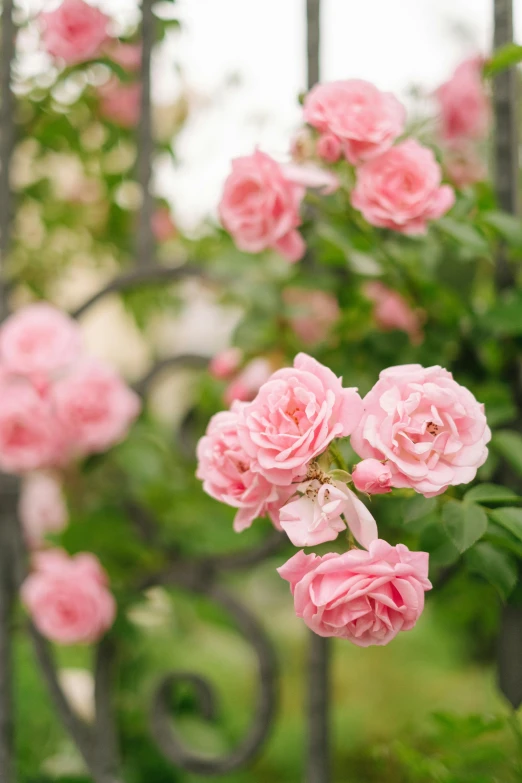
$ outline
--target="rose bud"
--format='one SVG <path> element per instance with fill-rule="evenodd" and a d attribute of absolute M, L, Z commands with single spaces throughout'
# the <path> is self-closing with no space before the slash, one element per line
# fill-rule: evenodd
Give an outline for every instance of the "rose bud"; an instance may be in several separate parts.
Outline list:
<path fill-rule="evenodd" d="M 391 491 L 391 483 L 392 477 L 390 469 L 387 465 L 376 459 L 370 458 L 364 460 L 356 465 L 353 470 L 352 475 L 353 481 L 356 489 L 367 494 L 383 494 Z"/>

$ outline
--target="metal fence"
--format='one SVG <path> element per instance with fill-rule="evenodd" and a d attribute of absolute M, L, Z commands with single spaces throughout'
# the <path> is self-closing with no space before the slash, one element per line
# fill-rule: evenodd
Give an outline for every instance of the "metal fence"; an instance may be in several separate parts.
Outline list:
<path fill-rule="evenodd" d="M 217 758 L 200 755 L 188 748 L 176 732 L 168 702 L 169 690 L 180 681 L 191 685 L 203 717 L 211 719 L 216 711 L 212 686 L 198 675 L 184 672 L 169 674 L 154 693 L 150 710 L 150 729 L 162 753 L 176 766 L 203 775 L 221 775 L 247 764 L 262 746 L 275 718 L 278 692 L 276 656 L 265 630 L 249 610 L 220 584 L 223 572 L 248 568 L 263 560 L 280 546 L 280 536 L 276 532 L 257 549 L 234 554 L 190 560 L 174 557 L 169 567 L 140 586 L 175 585 L 208 597 L 229 613 L 256 654 L 258 675 L 257 699 L 254 716 L 242 742 L 228 754 Z M 61 688 L 50 648 L 34 627 L 30 628 L 36 656 L 59 717 L 80 752 L 95 783 L 121 783 L 117 727 L 112 706 L 113 650 L 110 635 L 99 644 L 95 656 L 95 720 L 91 726 L 74 713 Z M 12 619 L 19 586 L 24 577 L 27 559 L 16 514 L 17 480 L 4 475 L 0 477 L 0 783 L 16 783 L 17 777 L 13 756 L 13 740 L 16 710 L 12 697 Z M 78 318 L 105 295 L 138 286 L 153 285 L 199 274 L 196 267 L 176 268 L 157 264 L 151 225 L 153 199 L 149 187 L 154 146 L 152 137 L 150 95 L 150 65 L 154 34 L 152 0 L 142 0 L 142 36 L 143 42 L 141 116 L 138 131 L 138 158 L 136 175 L 143 195 L 137 231 L 135 265 L 85 302 L 74 314 Z M 331 780 L 330 763 L 329 689 L 330 641 L 310 633 L 307 684 L 307 737 L 303 738 L 303 753 L 307 783 L 327 783 Z M 0 182 L 0 250 L 3 268 L 8 251 L 13 202 L 9 184 L 9 165 L 15 142 L 14 103 L 10 78 L 16 32 L 13 20 L 13 0 L 3 0 L 2 12 Z M 505 210 L 516 213 L 518 176 L 515 99 L 517 75 L 512 68 L 496 77 L 494 103 L 496 119 L 495 166 L 499 203 Z M 516 708 L 522 700 L 522 608 L 506 607 L 499 642 L 499 682 L 502 691 Z M 319 80 L 320 22 L 320 0 L 306 0 L 307 24 L 307 70 L 309 87 Z M 513 39 L 513 12 L 511 0 L 494 0 L 495 47 Z M 150 382 L 166 365 L 201 366 L 201 357 L 175 356 L 154 367 L 136 387 L 145 395 Z M 145 510 L 131 505 L 127 513 L 149 536 L 150 530 Z M 499 253 L 496 272 L 499 289 L 511 283 L 504 257 Z M 8 312 L 6 272 L 0 275 L 0 315 L 3 320 Z"/>

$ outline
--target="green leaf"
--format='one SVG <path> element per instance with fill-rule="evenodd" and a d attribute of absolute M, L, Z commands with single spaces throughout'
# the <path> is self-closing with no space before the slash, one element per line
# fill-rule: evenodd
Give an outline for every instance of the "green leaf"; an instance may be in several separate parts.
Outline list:
<path fill-rule="evenodd" d="M 449 217 L 445 217 L 438 221 L 438 225 L 442 231 L 462 245 L 480 255 L 489 255 L 489 248 L 488 244 L 484 238 L 473 226 L 468 223 L 461 223 Z"/>
<path fill-rule="evenodd" d="M 458 561 L 460 554 L 441 522 L 438 519 L 437 522 L 429 525 L 422 530 L 419 537 L 419 549 L 430 553 L 430 566 L 448 566 Z"/>
<path fill-rule="evenodd" d="M 404 510 L 403 515 L 403 520 L 405 524 L 418 521 L 436 510 L 438 502 L 438 498 L 425 498 L 419 494 L 414 497 L 403 501 Z"/>
<path fill-rule="evenodd" d="M 517 64 L 522 61 L 522 46 L 514 43 L 508 43 L 495 51 L 490 59 L 486 63 L 483 70 L 484 76 L 489 77 L 493 76 L 502 71 Z"/>
<path fill-rule="evenodd" d="M 482 217 L 485 222 L 492 227 L 497 230 L 500 235 L 505 239 L 510 246 L 520 249 L 522 249 L 522 221 L 518 217 L 502 212 L 491 211 L 483 213 Z"/>
<path fill-rule="evenodd" d="M 492 512 L 491 511 L 491 516 L 497 523 L 510 532 L 518 539 L 522 540 L 522 509 L 509 507 L 508 508 L 498 509 Z"/>
<path fill-rule="evenodd" d="M 487 329 L 492 331 L 496 336 L 510 336 L 522 334 L 522 296 L 519 292 L 496 305 L 490 310 L 482 316 L 481 322 Z"/>
<path fill-rule="evenodd" d="M 487 518 L 486 514 L 480 506 L 472 504 L 466 504 L 453 500 L 448 502 L 443 506 L 442 515 L 443 523 L 451 539 L 461 554 L 468 549 L 483 536 L 487 529 Z"/>
<path fill-rule="evenodd" d="M 466 564 L 469 570 L 482 576 L 488 580 L 498 591 L 503 599 L 507 598 L 515 586 L 517 581 L 517 568 L 515 559 L 506 552 L 500 551 L 487 542 L 481 542 L 466 553 Z"/>
<path fill-rule="evenodd" d="M 464 502 L 473 502 L 486 505 L 492 503 L 513 502 L 518 496 L 511 490 L 503 486 L 489 483 L 484 483 L 474 487 L 467 492 L 464 497 Z"/>
<path fill-rule="evenodd" d="M 491 443 L 492 448 L 506 460 L 511 466 L 515 470 L 522 475 L 522 435 L 516 432 L 508 430 L 496 432 Z"/>

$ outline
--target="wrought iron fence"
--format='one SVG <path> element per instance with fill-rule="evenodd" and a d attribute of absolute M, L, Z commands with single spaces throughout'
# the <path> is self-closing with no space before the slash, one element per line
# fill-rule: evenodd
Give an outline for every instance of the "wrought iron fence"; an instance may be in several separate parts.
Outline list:
<path fill-rule="evenodd" d="M 221 775 L 247 764 L 262 746 L 276 716 L 278 689 L 276 656 L 268 636 L 255 616 L 220 583 L 223 573 L 252 567 L 277 550 L 282 538 L 275 532 L 257 549 L 191 560 L 173 554 L 169 567 L 140 585 L 141 590 L 156 585 L 174 585 L 205 596 L 223 608 L 234 620 L 238 629 L 254 650 L 257 661 L 257 696 L 254 716 L 243 740 L 226 755 L 215 757 L 203 756 L 186 746 L 174 726 L 169 703 L 170 690 L 181 682 L 191 685 L 202 717 L 210 719 L 215 715 L 215 696 L 208 680 L 189 672 L 174 672 L 165 677 L 153 695 L 149 725 L 159 748 L 174 766 L 204 775 Z M 75 713 L 62 690 L 50 647 L 33 625 L 29 628 L 38 662 L 61 722 L 75 743 L 95 783 L 121 783 L 118 734 L 112 702 L 114 650 L 110 634 L 97 646 L 94 668 L 95 692 L 95 720 L 91 726 Z M 118 276 L 79 307 L 73 315 L 78 319 L 105 295 L 139 286 L 151 285 L 203 274 L 194 263 L 184 268 L 157 264 L 151 221 L 153 202 L 150 185 L 154 146 L 151 127 L 150 66 L 154 35 L 153 0 L 143 0 L 141 30 L 143 48 L 141 77 L 142 87 L 136 176 L 143 193 L 136 238 L 135 267 Z M 26 553 L 16 513 L 18 481 L 3 474 L 0 478 L 0 783 L 16 783 L 17 777 L 13 755 L 13 739 L 16 707 L 13 703 L 12 618 L 18 590 L 26 572 Z M 309 634 L 307 717 L 308 735 L 303 741 L 307 783 L 327 783 L 331 780 L 330 761 L 330 640 Z M 13 19 L 13 0 L 2 0 L 2 53 L 0 63 L 1 100 L 0 115 L 0 248 L 3 271 L 9 247 L 13 201 L 8 177 L 16 133 L 11 76 L 16 31 Z M 498 198 L 504 210 L 515 213 L 517 208 L 518 172 L 515 99 L 515 73 L 512 68 L 496 77 L 494 103 L 496 119 L 495 163 Z M 516 708 L 522 701 L 522 609 L 508 605 L 504 612 L 499 642 L 499 682 L 501 690 Z M 306 0 L 307 24 L 307 70 L 309 87 L 319 80 L 320 22 L 320 0 Z M 495 47 L 513 41 L 513 12 L 511 0 L 494 0 Z M 143 396 L 158 373 L 170 366 L 205 366 L 205 358 L 179 354 L 154 366 L 135 387 Z M 154 534 L 147 511 L 135 505 L 128 505 L 127 514 L 146 537 Z M 8 311 L 6 271 L 0 275 L 0 316 L 3 321 Z M 499 289 L 510 283 L 508 268 L 500 252 L 496 270 Z"/>

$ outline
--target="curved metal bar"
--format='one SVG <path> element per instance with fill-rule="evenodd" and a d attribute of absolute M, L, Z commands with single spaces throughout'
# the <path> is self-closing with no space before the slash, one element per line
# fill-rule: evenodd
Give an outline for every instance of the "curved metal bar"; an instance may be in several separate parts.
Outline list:
<path fill-rule="evenodd" d="M 112 686 L 115 651 L 113 640 L 109 636 L 105 636 L 98 645 L 96 653 L 95 670 L 95 691 L 94 695 L 95 703 L 94 748 L 96 760 L 98 779 L 106 783 L 120 783 L 121 779 L 118 773 L 120 763 L 119 758 L 118 745 L 112 701 Z"/>
<path fill-rule="evenodd" d="M 185 369 L 204 369 L 207 367 L 211 357 L 207 357 L 195 354 L 179 354 L 158 361 L 134 386 L 135 391 L 142 396 L 146 393 L 150 384 L 162 373 L 168 369 L 182 368 Z"/>
<path fill-rule="evenodd" d="M 118 276 L 102 289 L 94 294 L 72 313 L 73 318 L 79 318 L 98 301 L 108 294 L 114 293 L 144 284 L 152 284 L 166 281 L 170 282 L 187 278 L 198 277 L 202 278 L 207 277 L 200 267 L 194 266 L 171 267 L 159 265 L 152 266 L 140 266 Z"/>
<path fill-rule="evenodd" d="M 168 697 L 172 686 L 181 682 L 188 682 L 193 685 L 203 717 L 213 719 L 216 712 L 216 706 L 211 685 L 203 678 L 197 675 L 180 673 L 170 674 L 163 679 L 155 693 L 151 711 L 151 729 L 156 742 L 167 759 L 182 768 L 195 773 L 209 776 L 224 774 L 240 767 L 253 758 L 260 749 L 270 730 L 277 703 L 277 664 L 272 645 L 265 632 L 253 615 L 225 590 L 215 583 L 199 591 L 219 604 L 234 618 L 243 636 L 250 642 L 256 653 L 259 681 L 256 712 L 248 734 L 240 744 L 224 756 L 207 756 L 199 754 L 188 748 L 175 729 L 169 709 Z"/>
<path fill-rule="evenodd" d="M 155 261 L 155 240 L 152 230 L 152 221 L 154 201 L 150 188 L 150 183 L 152 172 L 152 161 L 154 150 L 151 115 L 151 58 L 155 35 L 155 20 L 152 10 L 153 0 L 142 0 L 141 5 L 142 16 L 141 27 L 141 36 L 142 48 L 140 82 L 141 82 L 140 115 L 138 130 L 137 161 L 137 178 L 141 188 L 142 204 L 139 212 L 136 242 L 138 263 L 142 266 L 152 265 Z"/>

